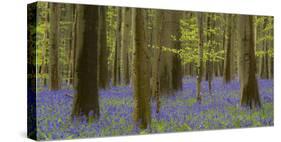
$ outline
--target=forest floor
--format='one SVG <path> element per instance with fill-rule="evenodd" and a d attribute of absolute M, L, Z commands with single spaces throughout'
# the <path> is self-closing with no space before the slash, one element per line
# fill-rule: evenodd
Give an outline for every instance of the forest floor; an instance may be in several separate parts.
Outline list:
<path fill-rule="evenodd" d="M 132 116 L 133 112 L 133 97 L 132 90 L 130 86 L 111 87 L 107 90 L 100 90 L 100 118 L 98 122 L 88 123 L 84 120 L 74 120 L 73 124 L 70 117 L 72 108 L 73 98 L 67 95 L 73 95 L 74 90 L 65 89 L 57 91 L 46 91 L 44 90 L 37 94 L 37 135 L 39 140 L 64 139 L 91 137 L 106 136 L 125 135 L 170 132 L 217 129 L 232 128 L 267 126 L 273 126 L 273 80 L 259 80 L 259 88 L 262 104 L 262 108 L 257 110 L 250 110 L 239 105 L 240 98 L 239 87 L 239 82 L 236 80 L 225 86 L 221 78 L 215 78 L 212 83 L 212 96 L 208 92 L 208 85 L 206 81 L 202 81 L 202 104 L 196 103 L 196 82 L 195 78 L 186 78 L 183 79 L 183 90 L 178 92 L 171 96 L 162 96 L 160 113 L 156 115 L 156 105 L 152 100 L 151 124 L 150 129 L 142 130 L 135 127 Z"/>

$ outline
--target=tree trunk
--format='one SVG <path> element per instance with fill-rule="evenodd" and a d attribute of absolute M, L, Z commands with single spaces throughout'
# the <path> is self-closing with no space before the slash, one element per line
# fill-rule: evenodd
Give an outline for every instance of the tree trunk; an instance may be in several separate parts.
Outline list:
<path fill-rule="evenodd" d="M 66 50 L 68 54 L 67 61 L 68 62 L 67 65 L 66 70 L 67 74 L 67 78 L 66 81 L 69 86 L 72 84 L 71 81 L 72 62 L 72 51 L 73 53 L 72 46 L 73 48 L 72 43 L 73 43 L 72 40 L 73 40 L 72 35 L 73 26 L 72 24 L 68 24 L 67 26 L 66 37 L 67 38 L 66 41 L 66 46 L 67 44 L 66 49 L 68 50 Z M 66 18 L 67 22 L 71 23 L 71 22 L 75 21 L 73 19 L 73 5 L 65 5 L 66 7 Z"/>
<path fill-rule="evenodd" d="M 77 36 L 76 35 L 78 34 L 77 29 L 77 9 L 76 7 L 78 6 L 73 6 L 73 16 L 72 31 L 72 42 L 71 46 L 72 44 L 71 51 L 72 49 L 71 56 L 71 61 L 72 59 L 71 66 L 71 70 L 70 85 L 71 83 L 74 87 L 75 70 L 76 56 L 77 39 Z"/>
<path fill-rule="evenodd" d="M 231 46 L 232 44 L 231 40 L 232 36 L 232 25 L 231 27 L 232 21 L 232 15 L 228 15 L 227 32 L 227 44 L 225 48 L 224 66 L 224 70 L 223 75 L 224 83 L 229 83 L 231 80 L 231 56 L 232 50 L 231 52 L 232 48 Z"/>
<path fill-rule="evenodd" d="M 198 56 L 199 62 L 197 68 L 197 78 L 196 89 L 197 93 L 196 91 L 197 100 L 200 104 L 201 100 L 201 96 L 200 94 L 201 86 L 202 74 L 203 70 L 202 72 L 203 60 L 203 41 L 204 43 L 203 38 L 203 13 L 197 13 L 198 31 L 198 35 L 199 39 L 198 46 L 199 50 L 198 51 Z"/>
<path fill-rule="evenodd" d="M 72 116 L 79 116 L 80 114 L 88 116 L 93 115 L 95 120 L 99 118 L 99 100 L 98 95 L 97 64 L 97 59 L 98 59 L 97 55 L 98 45 L 97 47 L 98 39 L 98 10 L 98 6 L 91 6 L 87 5 L 83 6 L 82 5 L 78 7 L 80 8 L 79 12 L 83 12 L 83 18 L 78 18 L 84 21 L 79 21 L 79 24 L 83 24 L 84 26 L 82 42 L 83 43 L 81 47 L 79 47 L 77 59 L 76 83 L 75 87 L 77 92 L 74 99 L 74 105 L 72 113 Z"/>
<path fill-rule="evenodd" d="M 58 59 L 59 39 L 59 7 L 60 9 L 59 4 L 55 3 L 50 3 L 50 38 L 49 57 L 49 89 L 52 90 L 59 90 L 59 74 Z"/>
<path fill-rule="evenodd" d="M 273 60 L 274 61 L 273 55 L 271 56 L 269 56 L 269 62 L 268 60 L 269 64 L 269 67 L 268 65 L 269 69 L 268 70 L 269 74 L 267 75 L 269 75 L 269 79 L 273 79 L 274 73 L 273 74 L 274 69 L 273 68 L 274 64 Z M 275 42 L 273 40 L 275 39 L 272 39 L 272 41 L 269 41 L 269 48 L 275 49 L 274 48 L 273 46 L 275 45 L 273 43 Z M 271 29 L 270 34 L 273 38 L 273 33 L 273 32 Z"/>
<path fill-rule="evenodd" d="M 133 30 L 135 34 L 134 41 L 135 39 L 135 46 L 133 52 L 133 81 L 134 103 L 134 120 L 138 126 L 142 129 L 146 129 L 150 124 L 151 119 L 150 104 L 150 99 L 149 101 L 150 95 L 149 79 L 148 68 L 148 62 L 145 56 L 146 56 L 144 51 L 146 50 L 147 46 L 145 39 L 146 39 L 144 23 L 144 13 L 143 9 L 134 9 L 133 12 L 133 21 L 136 22 L 132 24 L 135 25 L 135 26 Z"/>
<path fill-rule="evenodd" d="M 102 6 L 100 6 L 99 9 L 99 40 L 98 42 L 100 43 L 99 50 L 99 77 L 99 87 L 103 89 L 106 89 L 108 86 L 108 59 L 107 61 L 108 56 L 107 38 L 106 21 L 106 7 Z"/>
<path fill-rule="evenodd" d="M 240 26 L 239 29 L 240 39 L 239 56 L 239 67 L 240 85 L 241 101 L 241 105 L 244 105 L 248 107 L 253 108 L 260 107 L 261 105 L 259 94 L 258 85 L 256 77 L 256 70 L 255 47 L 255 25 L 255 21 L 253 16 L 240 15 L 239 17 L 239 21 L 238 25 Z"/>
<path fill-rule="evenodd" d="M 269 77 L 268 72 L 268 53 L 267 55 L 268 47 L 268 42 L 267 40 L 263 40 L 262 49 L 265 54 L 260 58 L 262 58 L 261 63 L 261 78 L 266 79 L 270 78 Z M 264 20 L 263 27 L 263 29 L 261 30 L 263 30 L 267 27 L 268 21 L 266 17 Z M 263 33 L 266 34 L 268 34 L 268 32 Z M 262 35 L 265 36 L 267 35 Z"/>
<path fill-rule="evenodd" d="M 153 25 L 153 32 L 155 39 L 155 54 L 153 60 L 154 58 L 152 69 L 153 69 L 152 74 L 153 83 L 152 88 L 153 86 L 152 94 L 153 92 L 152 97 L 153 95 L 156 99 L 156 113 L 159 113 L 160 111 L 160 84 L 159 71 L 161 58 L 162 50 L 161 42 L 162 26 L 163 15 L 161 11 L 157 11 L 156 14 L 155 19 Z M 159 46 L 159 50 L 158 48 Z"/>
<path fill-rule="evenodd" d="M 121 8 L 117 8 L 117 23 L 116 28 L 117 26 L 116 33 L 116 42 L 115 46 L 114 61 L 114 70 L 113 85 L 115 85 L 115 86 L 120 84 L 121 80 L 120 75 L 121 77 L 120 72 L 120 56 L 121 40 L 122 40 L 121 37 L 121 29 L 122 13 Z"/>
<path fill-rule="evenodd" d="M 181 60 L 179 55 L 174 53 L 172 56 L 172 87 L 173 91 L 182 90 L 182 69 Z M 172 19 L 171 32 L 174 39 L 172 38 L 173 47 L 171 48 L 178 49 L 178 51 L 181 47 L 180 36 L 181 38 L 180 24 L 180 20 L 181 14 L 182 13 L 173 11 L 172 14 Z"/>
<path fill-rule="evenodd" d="M 173 76 L 172 72 L 173 64 L 172 66 L 173 58 L 173 54 L 175 53 L 167 52 L 163 52 L 161 55 L 160 71 L 161 71 L 160 76 L 160 89 L 162 94 L 171 94 L 173 90 L 173 82 L 172 78 Z M 170 36 L 173 35 L 173 11 L 163 11 L 163 16 L 166 18 L 163 18 L 162 25 L 162 31 L 161 38 L 162 38 L 161 42 L 161 46 L 163 46 L 166 48 L 174 48 L 174 45 L 173 38 Z"/>
<path fill-rule="evenodd" d="M 131 23 L 131 12 L 130 8 L 122 8 L 122 17 L 121 34 L 122 38 L 121 45 L 121 81 L 123 85 L 125 85 L 129 84 L 130 79 L 129 76 L 129 67 L 128 52 L 130 45 L 131 37 L 130 33 Z"/>
<path fill-rule="evenodd" d="M 206 62 L 207 65 L 206 68 L 207 66 L 206 70 L 207 74 L 208 86 L 210 96 L 212 94 L 211 89 L 212 91 L 212 66 L 213 66 L 210 55 L 208 55 L 208 60 Z M 209 45 L 208 49 L 209 54 L 213 48 L 212 46 L 214 45 L 212 43 L 214 39 L 213 38 L 213 33 L 208 33 L 207 36 L 207 40 L 210 44 L 209 43 L 210 47 Z M 213 15 L 209 14 L 207 20 L 207 26 L 208 30 L 206 31 L 208 31 L 212 28 L 214 28 L 214 26 L 211 21 L 212 16 Z"/>
<path fill-rule="evenodd" d="M 47 12 L 45 16 L 46 16 L 44 20 L 45 20 L 45 28 L 46 26 L 44 33 L 44 38 L 43 36 L 44 46 L 42 48 L 42 65 L 40 73 L 43 77 L 43 86 L 46 86 L 47 84 L 47 79 L 45 75 L 46 74 L 48 73 L 47 68 L 48 65 L 46 61 L 47 56 L 46 51 L 47 53 L 47 49 L 49 45 L 49 29 L 48 31 L 49 27 L 48 29 L 49 21 L 49 2 L 48 4 L 47 2 L 46 7 Z"/>

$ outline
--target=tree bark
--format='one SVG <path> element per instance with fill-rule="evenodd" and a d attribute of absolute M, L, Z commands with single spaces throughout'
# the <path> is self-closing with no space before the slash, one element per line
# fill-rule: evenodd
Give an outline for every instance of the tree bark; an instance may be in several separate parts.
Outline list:
<path fill-rule="evenodd" d="M 232 50 L 231 52 L 232 48 L 231 45 L 232 45 L 231 41 L 232 35 L 232 25 L 231 27 L 232 19 L 232 15 L 228 15 L 227 21 L 228 19 L 227 26 L 227 44 L 225 48 L 224 66 L 224 70 L 223 75 L 224 83 L 229 83 L 231 80 L 231 56 Z"/>
<path fill-rule="evenodd" d="M 55 3 L 50 3 L 50 38 L 49 57 L 49 89 L 52 90 L 59 90 L 59 72 L 58 55 L 59 43 L 58 45 L 59 37 L 59 4 Z"/>
<path fill-rule="evenodd" d="M 47 56 L 46 55 L 47 49 L 49 45 L 49 32 L 48 28 L 49 22 L 49 2 L 48 4 L 47 2 L 46 7 L 47 12 L 45 16 L 46 16 L 44 20 L 45 20 L 45 28 L 43 40 L 44 42 L 44 46 L 42 48 L 42 63 L 40 73 L 43 77 L 43 86 L 46 86 L 47 84 L 47 79 L 45 75 L 46 74 L 48 73 L 47 69 L 48 69 L 47 67 L 48 65 L 46 61 Z"/>
<path fill-rule="evenodd" d="M 68 54 L 67 59 L 66 71 L 67 75 L 66 78 L 67 76 L 66 83 L 70 86 L 72 84 L 71 81 L 72 62 L 72 51 L 73 53 L 72 46 L 73 48 L 72 43 L 73 43 L 72 40 L 73 40 L 72 35 L 73 25 L 71 24 L 70 23 L 74 21 L 73 18 L 73 5 L 66 5 L 68 4 L 65 5 L 66 9 L 66 13 L 65 11 L 66 16 L 66 20 L 69 24 L 67 25 L 66 36 L 66 50 Z"/>
<path fill-rule="evenodd" d="M 172 87 L 173 91 L 182 90 L 182 69 L 181 60 L 179 55 L 174 53 L 172 56 Z M 173 11 L 172 14 L 172 19 L 171 32 L 174 39 L 172 38 L 173 47 L 172 48 L 179 50 L 181 47 L 180 37 L 181 37 L 180 25 L 180 21 L 181 13 L 179 12 Z"/>
<path fill-rule="evenodd" d="M 152 89 L 152 94 L 153 92 L 152 97 L 153 95 L 156 99 L 156 113 L 159 113 L 160 111 L 160 84 L 159 71 L 161 59 L 162 49 L 161 42 L 162 26 L 163 14 L 161 11 L 157 11 L 156 14 L 155 19 L 153 25 L 153 32 L 155 39 L 155 52 L 152 69 L 153 69 L 152 74 L 152 84 L 153 82 Z"/>
<path fill-rule="evenodd" d="M 197 17 L 198 33 L 199 40 L 198 45 L 199 50 L 198 51 L 198 56 L 199 62 L 197 68 L 197 78 L 196 89 L 197 93 L 196 91 L 197 100 L 200 104 L 201 100 L 201 96 L 200 94 L 201 86 L 202 75 L 203 69 L 202 71 L 203 61 L 203 41 L 204 43 L 203 38 L 203 13 L 197 13 Z"/>
<path fill-rule="evenodd" d="M 123 85 L 125 85 L 129 84 L 130 79 L 129 74 L 129 67 L 128 52 L 130 45 L 131 37 L 130 33 L 131 23 L 131 12 L 130 8 L 122 8 L 122 17 L 121 34 L 122 38 L 121 45 L 121 81 Z"/>
<path fill-rule="evenodd" d="M 99 119 L 99 107 L 98 88 L 97 71 L 98 71 L 97 67 L 98 53 L 97 55 L 98 45 L 97 47 L 98 39 L 98 6 L 81 5 L 79 8 L 79 12 L 83 12 L 83 14 L 78 16 L 83 16 L 83 18 L 78 18 L 84 21 L 79 21 L 79 24 L 82 24 L 84 29 L 82 35 L 83 35 L 82 42 L 83 43 L 81 47 L 79 47 L 77 59 L 77 63 L 76 80 L 75 78 L 76 84 L 75 88 L 77 92 L 74 99 L 74 103 L 72 114 L 73 118 L 75 116 L 84 115 L 89 117 L 91 112 L 95 119 Z"/>
<path fill-rule="evenodd" d="M 147 50 L 144 48 L 147 48 L 145 31 L 144 22 L 144 13 L 143 9 L 134 9 L 133 12 L 133 21 L 136 22 L 132 24 L 135 25 L 135 26 L 133 30 L 135 34 L 134 38 L 135 42 L 135 46 L 133 52 L 133 81 L 134 103 L 134 120 L 138 126 L 142 129 L 146 129 L 150 124 L 151 119 L 150 104 L 150 92 L 148 68 L 147 64 L 148 62 L 145 56 L 146 56 L 144 51 Z"/>
<path fill-rule="evenodd" d="M 71 46 L 72 44 L 71 50 L 72 50 L 71 54 L 71 58 L 72 62 L 71 63 L 71 71 L 70 84 L 72 84 L 74 86 L 75 71 L 76 55 L 77 40 L 77 36 L 76 35 L 78 34 L 77 29 L 77 6 L 74 5 L 73 8 L 73 16 L 72 31 L 72 42 Z"/>
<path fill-rule="evenodd" d="M 241 105 L 244 105 L 248 107 L 253 108 L 260 107 L 261 105 L 259 94 L 258 85 L 256 77 L 256 70 L 255 47 L 256 40 L 255 37 L 255 21 L 253 16 L 240 15 L 238 20 L 240 38 L 239 41 L 240 41 L 239 54 L 239 67 L 240 85 L 241 101 Z"/>
<path fill-rule="evenodd" d="M 208 60 L 206 61 L 207 67 L 206 65 L 207 69 L 206 67 L 207 76 L 208 84 L 209 93 L 210 95 L 212 94 L 211 89 L 212 91 L 212 69 L 213 63 L 212 63 L 210 55 L 208 55 Z M 208 40 L 210 47 L 209 45 L 208 50 L 209 54 L 213 48 L 212 46 L 214 45 L 212 44 L 214 39 L 213 38 L 213 33 L 208 33 L 207 36 L 207 42 Z M 212 16 L 213 15 L 209 14 L 207 20 L 207 30 L 208 28 L 207 32 L 208 31 L 213 28 L 214 28 L 214 25 L 212 24 L 213 22 L 211 20 Z"/>
<path fill-rule="evenodd" d="M 99 40 L 98 42 L 100 43 L 99 50 L 99 77 L 99 87 L 103 89 L 106 89 L 108 86 L 108 54 L 107 39 L 107 35 L 106 18 L 106 7 L 102 6 L 100 6 L 99 9 Z"/>
<path fill-rule="evenodd" d="M 120 75 L 121 77 L 120 72 L 120 56 L 121 40 L 122 40 L 121 37 L 121 27 L 122 17 L 122 13 L 121 8 L 117 8 L 117 23 L 116 28 L 117 26 L 116 33 L 116 42 L 115 46 L 114 61 L 113 81 L 113 85 L 115 86 L 120 84 L 121 80 Z"/>

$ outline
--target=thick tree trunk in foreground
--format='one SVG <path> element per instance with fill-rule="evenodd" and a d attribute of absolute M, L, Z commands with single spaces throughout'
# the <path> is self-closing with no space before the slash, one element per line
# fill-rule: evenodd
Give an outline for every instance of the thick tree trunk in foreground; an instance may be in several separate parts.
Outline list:
<path fill-rule="evenodd" d="M 135 39 L 135 44 L 133 52 L 133 81 L 134 103 L 134 120 L 138 126 L 142 129 L 146 129 L 150 124 L 151 119 L 150 104 L 150 87 L 148 69 L 148 62 L 145 56 L 146 56 L 144 51 L 146 50 L 147 46 L 145 39 L 146 34 L 145 36 L 144 17 L 144 13 L 143 9 L 134 9 L 133 12 L 133 20 L 131 20 L 136 22 L 132 24 L 135 25 L 135 26 L 133 30 L 135 34 L 134 41 Z"/>
<path fill-rule="evenodd" d="M 241 101 L 241 105 L 249 106 L 252 110 L 252 108 L 260 107 L 261 105 L 259 94 L 258 85 L 256 77 L 256 70 L 255 47 L 255 24 L 254 18 L 253 16 L 249 16 L 241 15 L 238 22 L 239 28 L 240 39 L 239 56 L 239 67 L 240 85 Z"/>
<path fill-rule="evenodd" d="M 97 59 L 98 59 L 97 55 L 98 45 L 97 47 L 98 39 L 98 6 L 81 6 L 80 9 L 84 14 L 84 28 L 82 45 L 78 50 L 77 64 L 76 77 L 76 84 L 75 89 L 76 87 L 77 92 L 74 99 L 74 106 L 72 116 L 79 116 L 80 114 L 88 116 L 91 111 L 95 119 L 99 119 L 99 106 L 98 91 L 97 68 Z M 78 21 L 81 22 L 83 21 Z"/>
<path fill-rule="evenodd" d="M 59 4 L 55 3 L 50 3 L 50 38 L 49 57 L 49 89 L 52 90 L 59 90 L 59 68 L 58 59 L 59 39 Z"/>

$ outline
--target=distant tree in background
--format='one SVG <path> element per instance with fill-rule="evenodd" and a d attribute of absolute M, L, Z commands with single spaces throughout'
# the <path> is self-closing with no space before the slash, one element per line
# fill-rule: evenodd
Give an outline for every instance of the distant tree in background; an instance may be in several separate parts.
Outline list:
<path fill-rule="evenodd" d="M 204 41 L 203 36 L 203 22 L 204 16 L 203 18 L 203 13 L 197 13 L 198 30 L 198 35 L 199 39 L 198 46 L 198 62 L 197 77 L 196 75 L 197 80 L 196 87 L 197 85 L 196 90 L 196 94 L 198 103 L 199 102 L 201 102 L 201 97 L 200 93 L 201 89 L 201 84 L 203 69 L 202 70 L 203 62 L 203 45 Z"/>

